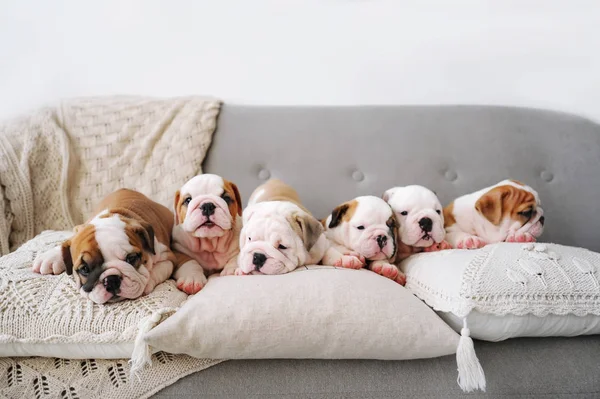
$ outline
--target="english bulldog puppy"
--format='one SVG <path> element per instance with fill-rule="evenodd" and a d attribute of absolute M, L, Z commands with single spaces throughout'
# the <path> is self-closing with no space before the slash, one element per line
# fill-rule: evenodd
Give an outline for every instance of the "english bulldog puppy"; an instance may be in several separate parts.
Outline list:
<path fill-rule="evenodd" d="M 243 226 L 240 236 L 240 254 L 238 260 L 238 270 L 235 274 L 284 274 L 304 265 L 316 264 L 320 262 L 328 246 L 328 241 L 324 234 L 323 226 L 301 203 L 297 192 L 290 186 L 277 179 L 272 179 L 255 189 L 250 198 L 248 205 L 243 213 Z"/>
<path fill-rule="evenodd" d="M 217 273 L 224 275 L 233 274 L 237 266 L 237 257 L 239 253 L 239 236 L 242 225 L 242 201 L 237 185 L 217 175 L 211 174 L 203 174 L 194 177 L 184 184 L 176 194 L 174 199 L 175 219 L 175 225 L 173 229 L 173 248 L 182 254 L 177 259 L 179 267 L 174 276 L 180 289 L 190 294 L 198 292 L 207 282 L 206 275 Z"/>
<path fill-rule="evenodd" d="M 456 199 L 444 208 L 444 213 L 446 232 L 446 239 L 452 247 L 463 249 L 476 249 L 491 243 L 505 242 L 533 242 L 542 234 L 545 219 L 538 193 L 530 187 L 520 182 L 513 180 L 504 180 L 494 185 Z"/>
<path fill-rule="evenodd" d="M 173 272 L 175 257 L 170 248 L 173 215 L 169 209 L 151 200 L 141 193 L 126 189 L 121 189 L 109 195 L 102 200 L 95 215 L 85 223 L 75 227 L 73 236 L 58 246 L 37 256 L 33 264 L 33 271 L 42 274 L 59 274 L 65 271 L 73 276 L 82 295 L 99 304 L 118 301 L 126 298 L 131 299 L 150 293 L 156 286 L 169 278 Z"/>
<path fill-rule="evenodd" d="M 331 244 L 322 261 L 324 265 L 338 266 L 355 269 L 366 267 L 374 272 L 391 279 L 403 285 L 406 281 L 406 277 L 394 264 L 396 253 L 396 233 L 397 223 L 391 208 L 383 199 L 373 196 L 361 196 L 340 205 L 323 221 L 325 228 L 325 233 Z"/>
<path fill-rule="evenodd" d="M 442 212 L 443 208 L 436 194 L 425 187 L 418 185 L 411 185 L 403 187 L 395 187 L 388 190 L 383 194 L 383 198 L 391 207 L 399 224 L 397 237 L 398 251 L 397 260 L 402 260 L 415 253 L 437 251 L 452 248 L 445 240 L 444 218 Z"/>

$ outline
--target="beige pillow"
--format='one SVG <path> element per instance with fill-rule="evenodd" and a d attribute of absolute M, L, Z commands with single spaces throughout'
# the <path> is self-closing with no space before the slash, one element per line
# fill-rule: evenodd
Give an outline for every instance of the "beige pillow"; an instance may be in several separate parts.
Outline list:
<path fill-rule="evenodd" d="M 284 275 L 268 276 L 261 275 L 243 276 L 211 277 L 205 288 L 198 294 L 189 298 L 177 312 L 146 334 L 145 341 L 154 349 L 200 357 L 236 359 L 281 358 L 356 359 L 382 359 L 397 360 L 434 357 L 455 353 L 459 336 L 429 308 L 403 287 L 388 279 L 366 270 L 354 270 L 312 265 Z"/>

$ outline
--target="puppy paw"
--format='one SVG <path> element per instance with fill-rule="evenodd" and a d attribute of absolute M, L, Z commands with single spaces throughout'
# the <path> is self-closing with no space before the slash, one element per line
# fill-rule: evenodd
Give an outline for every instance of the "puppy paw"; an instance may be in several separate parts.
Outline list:
<path fill-rule="evenodd" d="M 157 284 L 156 283 L 152 277 L 148 279 L 148 281 L 144 290 L 143 294 L 146 295 L 150 294 L 153 291 Z"/>
<path fill-rule="evenodd" d="M 43 275 L 52 274 L 57 275 L 62 273 L 66 270 L 66 266 L 63 259 L 61 247 L 55 247 L 41 254 L 38 254 L 34 261 L 32 266 L 33 272 L 43 274 Z"/>
<path fill-rule="evenodd" d="M 207 283 L 207 279 L 203 273 L 197 272 L 197 273 L 185 275 L 178 278 L 176 283 L 178 289 L 190 295 L 198 293 Z"/>
<path fill-rule="evenodd" d="M 353 269 L 360 269 L 364 267 L 365 265 L 364 258 L 362 258 L 363 260 L 355 256 L 349 255 L 343 255 L 341 258 L 335 261 L 333 266 L 348 268 Z"/>
<path fill-rule="evenodd" d="M 353 257 L 356 257 L 363 265 L 363 267 L 366 263 L 366 258 L 358 252 L 346 249 L 342 254 L 345 255 Z"/>
<path fill-rule="evenodd" d="M 452 247 L 447 241 L 443 240 L 442 242 L 433 244 L 429 247 L 424 248 L 422 252 L 435 252 L 445 250 L 452 249 Z"/>
<path fill-rule="evenodd" d="M 459 241 L 458 242 L 456 248 L 461 249 L 476 249 L 484 247 L 487 243 L 480 238 L 476 236 L 467 236 Z"/>
<path fill-rule="evenodd" d="M 536 238 L 528 232 L 523 232 L 525 233 L 510 233 L 507 237 L 505 241 L 508 242 L 515 242 L 520 243 L 535 242 Z"/>
<path fill-rule="evenodd" d="M 375 261 L 370 264 L 369 269 L 378 274 L 388 278 L 397 282 L 402 285 L 405 285 L 406 281 L 406 276 L 398 268 L 398 267 L 385 261 Z"/>
<path fill-rule="evenodd" d="M 240 271 L 242 270 L 236 267 L 228 267 L 230 268 L 225 268 L 220 272 L 220 276 L 225 276 L 238 275 L 238 270 Z"/>
<path fill-rule="evenodd" d="M 242 270 L 243 269 L 237 268 L 233 270 L 233 274 L 237 276 L 243 276 L 250 275 L 250 273 L 247 273 Z"/>

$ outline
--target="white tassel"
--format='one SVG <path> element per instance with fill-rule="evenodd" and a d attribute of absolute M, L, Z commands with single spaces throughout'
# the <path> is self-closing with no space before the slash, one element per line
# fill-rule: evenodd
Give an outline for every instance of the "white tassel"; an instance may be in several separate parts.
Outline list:
<path fill-rule="evenodd" d="M 159 323 L 164 314 L 175 312 L 176 308 L 166 308 L 155 312 L 151 315 L 141 321 L 135 341 L 133 351 L 129 362 L 131 367 L 130 372 L 131 376 L 135 375 L 137 378 L 137 373 L 143 369 L 143 368 L 152 364 L 152 358 L 151 360 L 152 352 L 150 346 L 144 340 L 144 336 Z"/>
<path fill-rule="evenodd" d="M 486 384 L 485 375 L 474 350 L 474 343 L 470 336 L 470 331 L 467 326 L 466 316 L 463 320 L 463 326 L 457 350 L 457 355 L 458 377 L 457 381 L 462 390 L 466 392 L 470 392 L 479 389 L 485 392 Z"/>

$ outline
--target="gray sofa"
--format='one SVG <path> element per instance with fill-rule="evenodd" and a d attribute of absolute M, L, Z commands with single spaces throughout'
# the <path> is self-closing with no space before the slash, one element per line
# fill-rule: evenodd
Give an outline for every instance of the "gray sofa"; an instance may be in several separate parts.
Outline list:
<path fill-rule="evenodd" d="M 600 126 L 580 117 L 548 111 L 499 107 L 463 106 L 397 107 L 259 107 L 225 105 L 219 118 L 218 128 L 204 167 L 206 172 L 217 173 L 237 183 L 245 200 L 255 187 L 270 177 L 278 177 L 296 187 L 306 205 L 318 217 L 324 217 L 336 205 L 357 195 L 382 194 L 385 189 L 397 185 L 422 184 L 436 191 L 444 204 L 457 196 L 491 184 L 508 177 L 524 181 L 539 191 L 547 218 L 543 240 L 600 251 L 600 200 Z M 465 396 L 458 386 L 455 357 L 406 361 L 257 360 L 253 361 L 229 361 L 187 377 L 158 393 L 156 398 L 195 397 L 242 398 L 266 397 L 355 398 L 452 398 Z M 487 377 L 487 392 L 468 394 L 473 397 L 559 397 L 600 398 L 600 335 L 572 338 L 526 338 L 494 343 L 475 341 L 476 350 Z"/>

